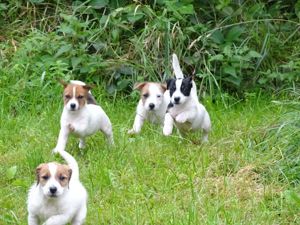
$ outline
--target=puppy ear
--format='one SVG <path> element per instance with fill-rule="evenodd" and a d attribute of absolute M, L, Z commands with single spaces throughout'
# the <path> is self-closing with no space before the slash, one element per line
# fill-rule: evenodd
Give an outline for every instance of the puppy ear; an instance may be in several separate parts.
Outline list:
<path fill-rule="evenodd" d="M 69 84 L 65 81 L 59 78 L 56 80 L 65 87 L 64 88 Z"/>
<path fill-rule="evenodd" d="M 95 85 L 86 84 L 88 85 L 83 85 L 83 88 L 89 91 L 90 90 L 95 87 L 93 86 Z"/>
<path fill-rule="evenodd" d="M 35 171 L 36 175 L 37 185 L 39 184 L 40 180 L 40 172 L 43 166 L 45 166 L 45 163 L 40 164 L 38 167 L 37 167 Z"/>
<path fill-rule="evenodd" d="M 72 174 L 72 169 L 70 167 L 68 170 L 69 175 L 68 178 L 68 187 L 69 189 L 69 185 Z"/>
<path fill-rule="evenodd" d="M 138 90 L 136 89 L 140 90 L 145 86 L 147 82 L 142 82 L 140 83 L 136 83 L 133 88 L 134 90 Z"/>
<path fill-rule="evenodd" d="M 163 90 L 164 93 L 167 89 L 167 85 L 166 84 L 162 84 L 160 85 Z"/>
<path fill-rule="evenodd" d="M 167 85 L 167 88 L 168 90 L 173 79 L 169 79 L 166 81 Z"/>

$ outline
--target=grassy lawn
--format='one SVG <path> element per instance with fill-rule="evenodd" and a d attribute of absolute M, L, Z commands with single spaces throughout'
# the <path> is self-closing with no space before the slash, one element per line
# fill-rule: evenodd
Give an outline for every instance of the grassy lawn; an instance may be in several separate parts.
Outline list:
<path fill-rule="evenodd" d="M 283 157 L 281 152 L 284 145 L 271 135 L 272 131 L 277 126 L 282 115 L 286 113 L 286 108 L 259 97 L 250 98 L 244 101 L 229 103 L 226 109 L 222 103 L 204 102 L 211 116 L 213 127 L 209 144 L 195 145 L 191 141 L 179 139 L 175 131 L 172 137 L 163 137 L 160 127 L 146 124 L 140 135 L 130 137 L 126 134 L 134 119 L 135 103 L 134 99 L 120 100 L 114 102 L 103 100 L 101 104 L 110 117 L 113 124 L 116 145 L 113 149 L 107 146 L 101 133 L 87 139 L 87 148 L 80 152 L 77 146 L 77 139 L 73 137 L 68 142 L 67 149 L 78 161 L 80 168 L 80 177 L 89 194 L 87 224 L 293 224 L 300 223 L 298 197 L 294 194 L 300 188 L 281 178 L 282 174 L 276 164 Z M 16 113 L 1 113 L 0 146 L 0 190 L 1 194 L 0 205 L 0 224 L 27 224 L 26 198 L 28 189 L 35 179 L 34 171 L 39 162 L 62 161 L 60 157 L 51 155 L 51 151 L 55 146 L 59 129 L 59 120 L 62 107 L 58 94 L 54 100 L 24 109 Z M 196 139 L 198 135 L 191 135 L 190 139 Z"/>

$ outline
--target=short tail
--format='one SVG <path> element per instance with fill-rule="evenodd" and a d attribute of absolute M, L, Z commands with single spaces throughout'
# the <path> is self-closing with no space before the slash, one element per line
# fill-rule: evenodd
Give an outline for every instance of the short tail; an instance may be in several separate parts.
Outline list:
<path fill-rule="evenodd" d="M 59 151 L 59 153 L 64 159 L 72 170 L 72 175 L 71 179 L 75 180 L 79 180 L 79 170 L 78 165 L 76 161 L 73 156 L 68 153 L 69 152 L 63 151 Z"/>
<path fill-rule="evenodd" d="M 172 63 L 173 69 L 177 80 L 178 79 L 183 79 L 184 77 L 183 73 L 180 67 L 178 58 L 176 54 L 174 53 L 173 52 L 172 59 Z"/>

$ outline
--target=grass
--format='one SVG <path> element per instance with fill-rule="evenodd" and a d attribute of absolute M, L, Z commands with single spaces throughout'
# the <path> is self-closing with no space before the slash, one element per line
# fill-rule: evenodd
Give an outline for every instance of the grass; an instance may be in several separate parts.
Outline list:
<path fill-rule="evenodd" d="M 253 96 L 242 102 L 231 101 L 226 110 L 220 102 L 212 103 L 208 100 L 204 102 L 210 113 L 213 125 L 209 143 L 204 145 L 194 145 L 188 140 L 182 140 L 175 134 L 171 137 L 162 137 L 160 127 L 146 124 L 140 135 L 130 137 L 126 133 L 133 123 L 136 100 L 131 99 L 111 101 L 102 96 L 101 104 L 110 117 L 113 124 L 116 145 L 113 149 L 107 146 L 102 134 L 96 134 L 88 139 L 85 151 L 79 151 L 76 138 L 71 138 L 66 149 L 75 156 L 79 163 L 81 180 L 89 192 L 87 224 L 287 224 L 300 224 L 297 196 L 298 186 L 292 184 L 286 179 L 280 179 L 280 173 L 275 165 L 282 157 L 283 146 L 273 140 L 269 133 L 278 124 L 281 117 L 287 110 L 284 105 L 274 104 L 268 98 Z M 52 101 L 39 103 L 39 105 L 21 109 L 16 113 L 1 113 L 0 146 L 0 189 L 1 195 L 0 206 L 0 224 L 27 224 L 26 202 L 27 192 L 35 178 L 34 170 L 40 162 L 61 161 L 60 157 L 51 155 L 51 151 L 55 146 L 59 129 L 59 120 L 62 107 L 58 92 Z M 11 169 L 14 165 L 17 169 L 15 174 Z M 98 99 L 100 94 L 95 90 Z M 192 135 L 192 139 L 197 137 Z"/>

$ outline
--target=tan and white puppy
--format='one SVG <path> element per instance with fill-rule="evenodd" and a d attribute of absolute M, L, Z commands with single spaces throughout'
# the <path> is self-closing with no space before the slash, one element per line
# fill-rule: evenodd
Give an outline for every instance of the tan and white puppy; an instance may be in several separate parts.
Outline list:
<path fill-rule="evenodd" d="M 155 124 L 159 124 L 163 125 L 163 122 L 169 101 L 169 95 L 165 95 L 166 86 L 164 84 L 151 82 L 143 82 L 135 85 L 134 88 L 140 91 L 140 99 L 136 109 L 136 114 L 134 122 L 132 129 L 127 132 L 130 134 L 135 134 L 140 132 L 142 127 L 145 120 Z"/>
<path fill-rule="evenodd" d="M 56 152 L 65 150 L 69 134 L 73 133 L 80 137 L 79 148 L 85 148 L 85 137 L 93 134 L 98 131 L 102 131 L 105 135 L 110 145 L 114 143 L 113 138 L 112 126 L 109 118 L 104 111 L 100 106 L 96 104 L 95 100 L 90 91 L 91 86 L 87 85 L 83 82 L 79 81 L 72 81 L 69 83 L 63 82 L 65 81 L 60 81 L 64 87 L 63 100 L 64 98 L 64 108 L 61 117 L 60 123 L 61 127 L 58 139 L 57 145 L 53 151 Z"/>
<path fill-rule="evenodd" d="M 176 78 L 167 81 L 167 89 L 166 93 L 168 93 L 170 97 L 170 102 L 167 113 L 166 112 L 164 123 L 163 134 L 167 136 L 172 134 L 174 123 L 182 135 L 186 134 L 187 132 L 201 130 L 203 131 L 203 136 L 202 141 L 207 143 L 208 139 L 208 134 L 211 129 L 211 123 L 209 115 L 204 106 L 199 102 L 196 89 L 196 85 L 191 77 L 184 78 L 177 56 L 173 53 L 173 59 L 172 63 L 174 72 Z"/>
<path fill-rule="evenodd" d="M 68 165 L 61 164 L 54 162 L 40 164 L 36 169 L 36 183 L 32 185 L 29 191 L 27 204 L 28 212 L 28 225 L 35 225 L 42 224 L 45 225 L 63 225 L 70 222 L 73 225 L 80 225 L 84 223 L 87 211 L 87 193 L 84 187 L 79 180 L 79 171 L 77 162 L 70 154 L 64 151 L 59 151 L 60 155 L 64 158 Z"/>

